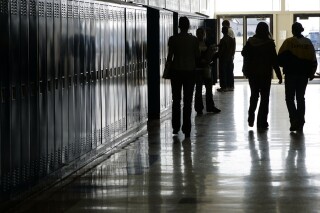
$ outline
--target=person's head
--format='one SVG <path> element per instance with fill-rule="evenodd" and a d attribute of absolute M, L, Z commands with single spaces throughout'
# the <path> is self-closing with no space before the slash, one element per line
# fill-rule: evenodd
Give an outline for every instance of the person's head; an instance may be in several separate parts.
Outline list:
<path fill-rule="evenodd" d="M 188 31 L 189 27 L 190 27 L 190 23 L 188 18 L 185 16 L 183 16 L 179 18 L 179 27 L 181 31 Z"/>
<path fill-rule="evenodd" d="M 301 23 L 297 22 L 295 22 L 292 26 L 292 33 L 294 36 L 301 35 L 301 34 L 304 30 L 304 28 L 303 28 Z"/>
<path fill-rule="evenodd" d="M 269 27 L 267 23 L 263 22 L 259 22 L 256 28 L 256 36 L 260 38 L 266 39 L 271 37 L 271 35 L 269 31 Z"/>
<path fill-rule="evenodd" d="M 221 33 L 222 31 L 223 35 L 227 35 L 228 33 L 228 27 L 224 26 L 223 25 Z"/>
<path fill-rule="evenodd" d="M 229 20 L 223 20 L 222 25 L 224 27 L 230 27 L 230 24 Z"/>
<path fill-rule="evenodd" d="M 206 36 L 205 30 L 202 28 L 198 28 L 196 31 L 196 35 L 199 40 L 204 40 L 205 38 L 205 34 Z"/>

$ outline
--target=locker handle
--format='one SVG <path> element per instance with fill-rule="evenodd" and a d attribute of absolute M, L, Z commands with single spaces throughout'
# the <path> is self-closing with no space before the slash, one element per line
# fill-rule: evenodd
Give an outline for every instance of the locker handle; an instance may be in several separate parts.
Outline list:
<path fill-rule="evenodd" d="M 21 87 L 21 94 L 22 98 L 26 97 L 27 95 L 27 88 L 25 84 L 22 84 Z"/>
<path fill-rule="evenodd" d="M 39 83 L 39 93 L 42 94 L 43 94 L 43 84 L 41 80 Z"/>
<path fill-rule="evenodd" d="M 125 75 L 125 66 L 122 66 L 121 68 L 122 70 L 122 74 Z"/>
<path fill-rule="evenodd" d="M 1 90 L 1 102 L 4 103 L 5 103 L 5 87 L 2 87 Z"/>
<path fill-rule="evenodd" d="M 75 87 L 76 86 L 77 86 L 78 81 L 78 77 L 77 74 L 75 74 L 73 79 Z"/>
<path fill-rule="evenodd" d="M 55 89 L 58 90 L 59 88 L 59 81 L 56 77 L 55 82 Z"/>
<path fill-rule="evenodd" d="M 35 84 L 36 83 L 32 82 L 30 84 L 30 94 L 31 96 L 35 96 L 36 93 Z"/>
<path fill-rule="evenodd" d="M 105 75 L 104 73 L 104 69 L 102 69 L 101 71 L 100 69 L 101 76 L 101 80 L 103 80 Z"/>
<path fill-rule="evenodd" d="M 66 88 L 65 87 L 65 79 L 63 75 L 62 80 L 62 89 Z"/>
<path fill-rule="evenodd" d="M 83 84 L 85 80 L 84 78 L 84 74 L 82 72 L 80 75 L 80 84 Z"/>
<path fill-rule="evenodd" d="M 51 92 L 51 80 L 48 80 L 47 85 L 48 83 L 47 88 L 48 92 Z"/>
<path fill-rule="evenodd" d="M 86 74 L 86 83 L 89 83 L 90 81 L 90 76 L 88 72 Z"/>
<path fill-rule="evenodd" d="M 12 100 L 16 100 L 16 95 L 17 97 L 16 91 L 16 87 L 14 86 L 12 86 L 12 90 L 11 94 L 12 96 Z"/>
<path fill-rule="evenodd" d="M 99 71 L 96 71 L 96 79 L 99 80 Z"/>
<path fill-rule="evenodd" d="M 109 69 L 106 68 L 105 70 L 105 74 L 106 80 L 109 76 Z"/>
<path fill-rule="evenodd" d="M 70 75 L 68 78 L 68 86 L 71 87 L 72 83 L 72 77 Z"/>

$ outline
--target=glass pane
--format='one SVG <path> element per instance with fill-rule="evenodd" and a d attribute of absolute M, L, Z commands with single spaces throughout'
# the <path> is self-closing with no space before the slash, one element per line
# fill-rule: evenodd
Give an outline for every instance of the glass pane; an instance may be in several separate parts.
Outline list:
<path fill-rule="evenodd" d="M 304 29 L 304 31 L 302 34 L 306 37 L 310 39 L 313 44 L 316 51 L 316 54 L 318 63 L 317 76 L 319 76 L 320 74 L 320 67 L 319 69 L 320 63 L 320 17 L 316 17 L 300 18 L 298 16 L 297 21 L 299 22 L 303 25 Z"/>
<path fill-rule="evenodd" d="M 253 0 L 240 0 L 242 1 L 236 0 L 215 0 L 215 11 L 220 13 L 227 12 L 233 12 L 260 11 L 280 11 L 281 5 L 281 0 L 265 0 L 261 1 Z"/>
<path fill-rule="evenodd" d="M 318 0 L 309 0 L 301 2 L 301 0 L 286 0 L 285 10 L 290 11 L 316 11 L 320 9 L 320 1 Z"/>
<path fill-rule="evenodd" d="M 270 18 L 247 18 L 247 40 L 250 36 L 251 38 L 255 33 L 257 24 L 260 22 L 264 22 L 268 24 L 269 28 L 269 30 L 271 30 L 270 27 Z"/>

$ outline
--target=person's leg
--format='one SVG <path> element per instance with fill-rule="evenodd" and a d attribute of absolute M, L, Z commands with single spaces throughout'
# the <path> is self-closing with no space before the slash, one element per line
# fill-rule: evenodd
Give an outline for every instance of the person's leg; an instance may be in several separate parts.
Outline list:
<path fill-rule="evenodd" d="M 254 123 L 255 115 L 255 110 L 256 110 L 259 97 L 259 86 L 257 80 L 252 78 L 249 78 L 249 82 L 251 93 L 250 100 L 250 104 L 248 112 L 248 125 L 252 127 Z"/>
<path fill-rule="evenodd" d="M 226 73 L 226 87 L 229 91 L 232 90 L 233 90 L 234 86 L 234 75 L 233 71 L 234 69 L 234 65 L 232 60 L 231 60 L 227 62 Z"/>
<path fill-rule="evenodd" d="M 285 78 L 285 98 L 291 124 L 290 131 L 292 131 L 296 130 L 297 126 L 296 121 L 297 120 L 296 115 L 297 111 L 295 103 L 296 85 L 296 81 L 297 77 L 295 76 L 286 75 Z"/>
<path fill-rule="evenodd" d="M 297 103 L 297 130 L 302 130 L 305 122 L 305 93 L 308 81 L 308 78 L 302 77 L 301 77 L 299 81 L 297 83 L 296 97 Z"/>
<path fill-rule="evenodd" d="M 187 79 L 183 81 L 183 121 L 182 130 L 184 133 L 186 137 L 188 137 L 190 136 L 191 128 L 191 120 L 192 106 L 192 102 L 194 87 L 195 83 L 193 79 Z"/>
<path fill-rule="evenodd" d="M 216 107 L 213 99 L 212 86 L 212 80 L 210 79 L 205 79 L 204 81 L 206 89 L 206 111 L 208 112 L 212 112 L 217 113 L 222 111 Z"/>
<path fill-rule="evenodd" d="M 203 105 L 202 94 L 202 88 L 203 82 L 201 77 L 198 77 L 196 82 L 195 97 L 194 107 L 196 112 L 199 114 L 202 114 L 202 111 L 204 107 Z"/>
<path fill-rule="evenodd" d="M 181 118 L 181 97 L 182 81 L 179 79 L 171 79 L 172 95 L 172 125 L 173 131 L 174 133 L 178 133 L 180 129 L 181 123 L 180 124 Z"/>
<path fill-rule="evenodd" d="M 219 63 L 219 76 L 220 90 L 218 88 L 218 91 L 223 91 L 226 89 L 226 66 L 224 61 L 220 60 Z"/>
<path fill-rule="evenodd" d="M 267 80 L 261 80 L 260 83 L 260 89 L 261 99 L 259 107 L 259 110 L 257 118 L 257 127 L 260 128 L 266 128 L 269 126 L 267 121 L 268 117 L 269 107 L 269 100 L 271 83 L 271 79 Z"/>

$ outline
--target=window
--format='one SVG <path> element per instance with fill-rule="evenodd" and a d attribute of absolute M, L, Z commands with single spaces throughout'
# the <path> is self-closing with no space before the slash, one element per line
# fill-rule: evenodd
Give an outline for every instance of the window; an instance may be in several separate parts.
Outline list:
<path fill-rule="evenodd" d="M 261 11 L 280 11 L 281 7 L 281 0 L 261 0 L 263 1 L 257 0 L 215 0 L 215 12 L 221 13 L 230 12 L 240 12 Z"/>

